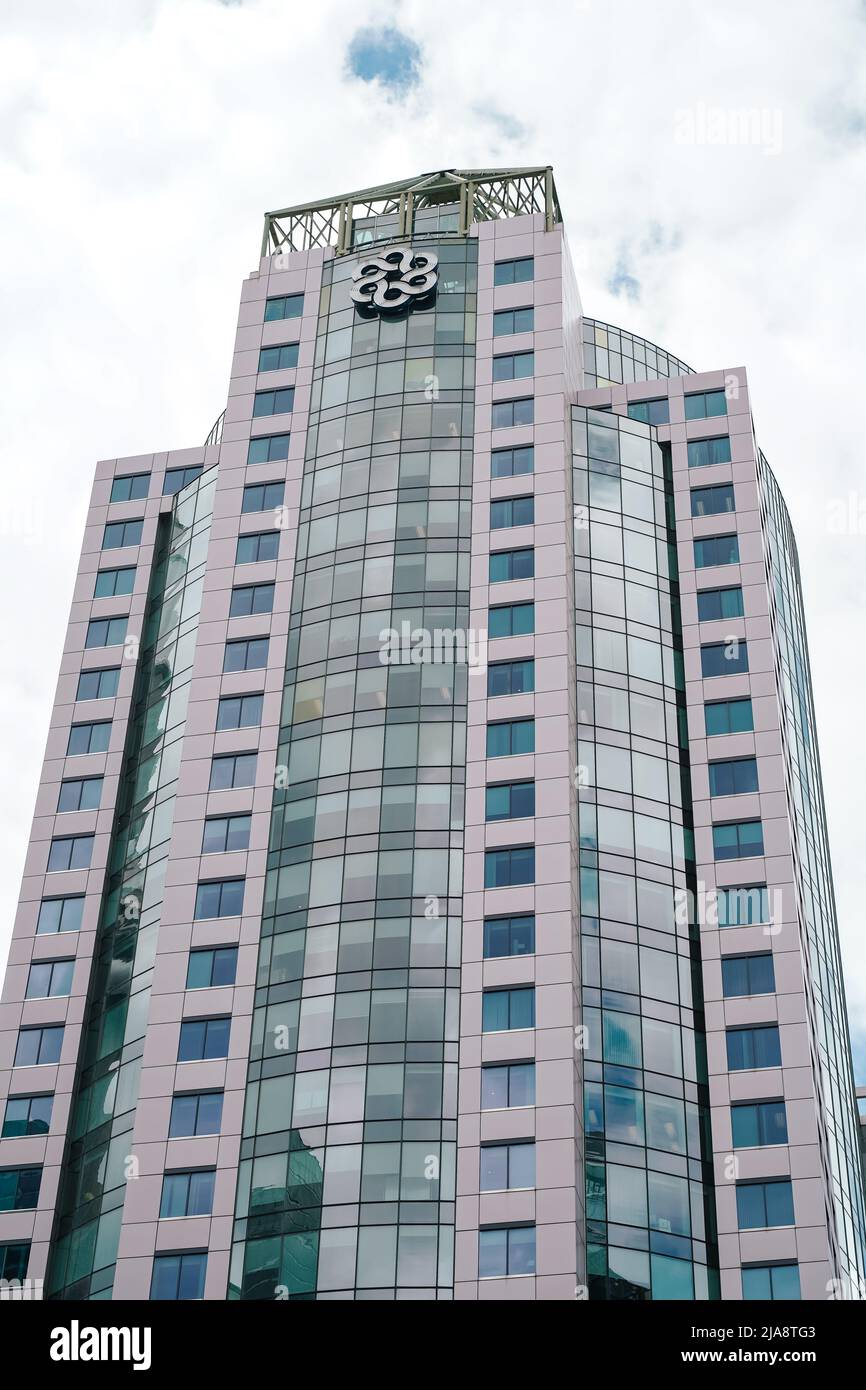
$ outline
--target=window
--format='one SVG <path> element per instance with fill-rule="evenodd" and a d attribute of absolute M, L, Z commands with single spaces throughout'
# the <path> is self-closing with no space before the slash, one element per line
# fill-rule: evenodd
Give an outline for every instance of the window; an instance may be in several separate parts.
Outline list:
<path fill-rule="evenodd" d="M 497 499 L 490 503 L 490 529 L 493 530 L 533 524 L 534 520 L 534 495 L 520 497 Z"/>
<path fill-rule="evenodd" d="M 481 1070 L 481 1110 L 527 1107 L 535 1104 L 535 1065 L 532 1061 L 499 1065 L 483 1066 Z"/>
<path fill-rule="evenodd" d="M 169 1132 L 169 1138 L 182 1137 L 196 1137 L 204 1135 L 215 1135 L 220 1133 L 223 1102 L 223 1092 L 206 1092 L 174 1095 L 172 1103 Z"/>
<path fill-rule="evenodd" d="M 669 402 L 668 397 L 639 401 L 630 401 L 627 408 L 628 418 L 653 425 L 668 424 L 670 419 L 669 414 Z"/>
<path fill-rule="evenodd" d="M 534 692 L 534 659 L 493 663 L 488 666 L 488 675 L 487 692 L 490 697 Z"/>
<path fill-rule="evenodd" d="M 230 604 L 229 617 L 241 617 L 272 612 L 273 608 L 275 586 L 273 582 L 253 585 L 238 586 L 232 589 Z"/>
<path fill-rule="evenodd" d="M 723 997 L 732 998 L 773 993 L 775 989 L 774 963 L 772 953 L 758 953 L 749 955 L 721 957 Z"/>
<path fill-rule="evenodd" d="M 500 1191 L 535 1187 L 535 1142 L 517 1142 L 482 1146 L 480 1156 L 480 1191 Z"/>
<path fill-rule="evenodd" d="M 88 624 L 85 641 L 85 648 L 106 647 L 124 644 L 127 632 L 128 616 L 118 616 L 110 618 L 93 619 Z"/>
<path fill-rule="evenodd" d="M 485 888 L 492 888 L 533 883 L 535 875 L 535 852 L 533 846 L 526 846 L 485 851 Z"/>
<path fill-rule="evenodd" d="M 304 297 L 302 293 L 289 295 L 268 297 L 265 304 L 264 321 L 268 322 L 302 317 Z"/>
<path fill-rule="evenodd" d="M 202 464 L 183 468 L 175 468 L 167 469 L 164 477 L 163 492 L 164 496 L 174 495 L 201 476 L 203 469 Z"/>
<path fill-rule="evenodd" d="M 118 476 L 113 479 L 109 499 L 110 503 L 122 503 L 146 498 L 149 492 L 150 478 L 150 473 L 138 473 L 140 474 Z"/>
<path fill-rule="evenodd" d="M 40 906 L 37 927 L 37 934 L 50 934 L 80 930 L 84 903 L 84 896 L 70 896 L 42 900 Z"/>
<path fill-rule="evenodd" d="M 194 915 L 195 920 L 213 919 L 238 915 L 242 912 L 245 880 L 241 878 L 216 881 L 200 882 L 197 887 Z"/>
<path fill-rule="evenodd" d="M 731 462 L 731 452 L 729 435 L 704 439 L 690 440 L 687 445 L 688 463 L 689 467 L 709 466 Z"/>
<path fill-rule="evenodd" d="M 263 694 L 249 694 L 240 696 L 221 697 L 218 704 L 216 727 L 217 731 L 249 727 L 258 727 L 261 723 L 263 708 Z"/>
<path fill-rule="evenodd" d="M 67 756 L 77 756 L 106 753 L 109 745 L 111 730 L 111 721 L 80 722 L 73 724 L 70 729 L 67 747 Z"/>
<path fill-rule="evenodd" d="M 181 1024 L 178 1054 L 178 1062 L 207 1060 L 227 1057 L 231 1022 L 230 1016 L 213 1018 L 184 1020 Z"/>
<path fill-rule="evenodd" d="M 215 1169 L 188 1172 L 166 1173 L 164 1177 L 159 1215 L 161 1219 L 206 1215 L 211 1215 L 213 1204 Z"/>
<path fill-rule="evenodd" d="M 289 447 L 290 436 L 286 433 L 276 435 L 255 437 L 250 440 L 248 450 L 247 461 L 248 465 L 252 465 L 287 459 Z"/>
<path fill-rule="evenodd" d="M 495 583 L 530 578 L 534 578 L 534 548 L 526 548 L 492 552 L 489 557 L 489 583 Z"/>
<path fill-rule="evenodd" d="M 60 1061 L 64 1032 L 64 1025 L 50 1025 L 42 1027 L 21 1028 L 18 1035 L 14 1066 L 24 1066 L 54 1064 Z"/>
<path fill-rule="evenodd" d="M 494 450 L 491 454 L 491 478 L 503 478 L 526 475 L 534 473 L 534 446 L 524 446 L 515 448 Z"/>
<path fill-rule="evenodd" d="M 738 1229 L 760 1229 L 794 1224 L 794 1210 L 792 1184 L 790 1180 L 744 1183 L 738 1184 L 736 1189 L 738 1222 Z"/>
<path fill-rule="evenodd" d="M 535 918 L 531 915 L 485 918 L 483 930 L 483 957 L 489 959 L 533 954 L 535 950 Z"/>
<path fill-rule="evenodd" d="M 534 603 L 524 603 L 498 606 L 488 610 L 488 638 L 493 639 L 530 634 L 534 632 Z"/>
<path fill-rule="evenodd" d="M 74 968 L 74 958 L 57 960 L 33 962 L 30 967 L 25 998 L 30 999 L 56 997 L 66 997 L 70 995 Z"/>
<path fill-rule="evenodd" d="M 528 306 L 520 308 L 503 310 L 494 312 L 493 319 L 493 336 L 497 337 L 510 335 L 524 332 L 532 332 L 534 328 L 534 307 Z"/>
<path fill-rule="evenodd" d="M 251 818 L 250 814 L 238 814 L 205 819 L 201 854 L 232 852 L 248 849 L 249 845 Z"/>
<path fill-rule="evenodd" d="M 52 838 L 50 845 L 47 872 L 58 872 L 88 868 L 91 861 L 94 835 L 79 835 L 73 836 Z"/>
<path fill-rule="evenodd" d="M 235 983 L 236 977 L 238 950 L 236 946 L 228 947 L 197 949 L 190 952 L 186 985 L 187 989 L 231 986 Z"/>
<path fill-rule="evenodd" d="M 746 1266 L 742 1268 L 742 1300 L 781 1301 L 800 1301 L 801 1297 L 798 1265 L 794 1263 L 759 1266 Z"/>
<path fill-rule="evenodd" d="M 143 525 L 143 519 L 109 522 L 104 529 L 102 545 L 103 550 L 139 545 L 141 541 Z"/>
<path fill-rule="evenodd" d="M 725 484 L 693 488 L 691 492 L 691 516 L 707 516 L 725 513 L 733 513 L 735 509 L 735 501 L 733 484 Z"/>
<path fill-rule="evenodd" d="M 6 1101 L 1 1138 L 12 1138 L 48 1134 L 52 1111 L 53 1095 L 36 1095 L 34 1096 L 10 1096 Z"/>
<path fill-rule="evenodd" d="M 57 812 L 60 813 L 98 809 L 100 803 L 103 781 L 102 777 L 68 779 L 61 782 L 58 799 Z"/>
<path fill-rule="evenodd" d="M 262 669 L 266 667 L 267 661 L 269 641 L 266 637 L 228 641 L 225 646 L 223 668 L 223 673 Z"/>
<path fill-rule="evenodd" d="M 758 791 L 758 774 L 756 758 L 744 758 L 732 760 L 709 763 L 709 783 L 711 796 L 739 795 Z"/>
<path fill-rule="evenodd" d="M 209 790 L 217 790 L 253 786 L 255 782 L 257 753 L 243 753 L 217 756 L 212 759 Z"/>
<path fill-rule="evenodd" d="M 492 821 L 535 816 L 535 786 L 533 780 L 491 785 L 486 788 L 486 821 Z"/>
<path fill-rule="evenodd" d="M 535 991 L 533 986 L 490 990 L 483 993 L 482 1000 L 482 1033 L 526 1029 L 535 1027 Z"/>
<path fill-rule="evenodd" d="M 535 1228 L 531 1226 L 481 1229 L 479 1233 L 479 1278 L 502 1277 L 533 1274 L 536 1268 L 535 1255 Z"/>
<path fill-rule="evenodd" d="M 510 260 L 497 261 L 494 266 L 494 286 L 507 285 L 532 281 L 534 277 L 534 257 L 524 257 Z"/>
<path fill-rule="evenodd" d="M 525 754 L 534 752 L 534 718 L 488 723 L 486 752 L 487 758 Z"/>
<path fill-rule="evenodd" d="M 534 354 L 531 350 L 524 352 L 498 355 L 493 357 L 493 381 L 497 382 L 528 378 L 534 374 Z"/>
<path fill-rule="evenodd" d="M 697 595 L 699 621 L 714 621 L 744 616 L 742 587 L 736 586 L 727 588 L 700 590 Z"/>
<path fill-rule="evenodd" d="M 238 536 L 236 555 L 236 564 L 244 564 L 255 563 L 277 559 L 279 547 L 279 531 L 274 529 L 266 532 Z"/>
<path fill-rule="evenodd" d="M 282 505 L 284 498 L 284 481 L 274 481 L 269 483 L 246 485 L 243 490 L 242 507 L 242 514 L 246 514 L 274 509 Z"/>
<path fill-rule="evenodd" d="M 293 411 L 294 393 L 294 386 L 272 390 L 256 391 L 254 399 L 253 418 L 257 418 L 277 414 L 289 413 Z"/>
<path fill-rule="evenodd" d="M 134 566 L 99 570 L 96 575 L 94 594 L 94 598 L 125 596 L 131 594 L 133 590 L 136 570 Z"/>
<path fill-rule="evenodd" d="M 761 856 L 764 851 L 761 821 L 743 821 L 712 826 L 713 842 L 715 860 L 720 860 Z"/>
<path fill-rule="evenodd" d="M 258 365 L 258 372 L 264 372 L 272 370 L 296 368 L 298 363 L 299 344 L 295 342 L 286 344 L 264 347 L 260 351 Z"/>
<path fill-rule="evenodd" d="M 76 696 L 76 700 L 85 700 L 107 698 L 115 696 L 117 692 L 120 672 L 119 667 L 86 670 L 80 673 Z"/>
<path fill-rule="evenodd" d="M 25 1278 L 29 1260 L 30 1242 L 0 1243 L 0 1279 L 21 1281 Z"/>
<path fill-rule="evenodd" d="M 701 646 L 701 664 L 703 677 L 710 678 L 748 672 L 749 668 L 747 644 L 745 640 L 734 638 L 725 643 L 706 644 Z"/>
<path fill-rule="evenodd" d="M 780 1039 L 778 1026 L 774 1024 L 753 1027 L 735 1028 L 726 1030 L 727 1060 L 729 1070 L 749 1070 L 780 1066 L 781 1062 Z"/>
<path fill-rule="evenodd" d="M 534 397 L 525 397 L 506 401 L 493 402 L 491 410 L 492 418 L 491 425 L 493 429 L 509 428 L 530 425 L 534 423 Z"/>
<path fill-rule="evenodd" d="M 687 394 L 685 396 L 685 417 L 687 421 L 727 415 L 727 401 L 724 389 Z"/>
<path fill-rule="evenodd" d="M 204 1295 L 207 1256 L 206 1252 L 187 1252 L 176 1254 L 154 1256 L 150 1296 L 151 1301 L 190 1301 L 203 1299 Z"/>
<path fill-rule="evenodd" d="M 717 891 L 717 913 L 719 926 L 723 928 L 747 925 L 765 924 L 770 921 L 768 892 L 765 884 L 758 886 L 722 888 Z"/>
<path fill-rule="evenodd" d="M 41 1168 L 37 1167 L 0 1169 L 0 1211 L 31 1210 L 37 1206 L 41 1179 Z"/>
<path fill-rule="evenodd" d="M 785 1106 L 783 1099 L 763 1102 L 736 1104 L 731 1106 L 733 1141 L 733 1148 L 752 1147 L 787 1143 L 788 1137 Z"/>
<path fill-rule="evenodd" d="M 735 533 L 730 535 L 706 537 L 694 540 L 694 562 L 697 569 L 729 564 L 738 563 L 739 559 L 738 537 Z"/>
<path fill-rule="evenodd" d="M 731 733 L 754 731 L 752 704 L 750 697 L 725 701 L 712 702 L 705 705 L 705 726 L 707 736 L 718 736 Z"/>

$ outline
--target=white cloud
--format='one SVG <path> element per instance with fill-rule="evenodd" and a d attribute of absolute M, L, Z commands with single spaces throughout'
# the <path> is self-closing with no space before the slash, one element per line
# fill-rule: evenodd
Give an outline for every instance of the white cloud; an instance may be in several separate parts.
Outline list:
<path fill-rule="evenodd" d="M 240 282 L 256 264 L 263 211 L 438 167 L 553 162 L 587 312 L 634 328 L 697 367 L 748 365 L 760 439 L 786 495 L 799 538 L 850 1005 L 860 1035 L 866 1040 L 866 936 L 862 931 L 866 758 L 859 730 L 866 666 L 862 583 L 866 535 L 835 536 L 826 524 L 828 498 L 864 495 L 860 408 L 866 292 L 861 223 L 866 163 L 866 68 L 863 8 L 853 0 L 827 0 L 819 12 L 804 0 L 731 0 L 724 6 L 559 0 L 518 11 L 493 0 L 385 3 L 182 0 L 6 0 L 0 63 L 0 274 L 3 488 L 0 517 L 4 639 L 0 663 L 6 775 L 2 830 L 4 930 L 11 925 L 95 459 L 200 443 L 224 402 Z M 395 24 L 423 50 L 421 81 L 398 106 L 381 87 L 345 79 L 346 47 L 358 28 Z M 608 291 L 623 252 L 640 292 L 633 302 Z M 710 134 L 751 128 L 757 143 L 700 143 Z"/>

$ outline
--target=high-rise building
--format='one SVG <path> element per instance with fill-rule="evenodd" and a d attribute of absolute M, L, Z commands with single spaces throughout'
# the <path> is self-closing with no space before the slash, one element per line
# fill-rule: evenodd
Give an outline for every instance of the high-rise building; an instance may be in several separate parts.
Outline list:
<path fill-rule="evenodd" d="M 267 215 L 260 260 L 243 286 L 227 408 L 205 445 L 98 464 L 36 809 L 0 1018 L 0 1276 L 40 1281 L 51 1299 L 814 1299 L 862 1296 L 866 1242 L 857 1114 L 795 540 L 778 484 L 756 442 L 743 367 L 698 372 L 642 337 L 582 315 L 550 168 L 441 172 Z"/>

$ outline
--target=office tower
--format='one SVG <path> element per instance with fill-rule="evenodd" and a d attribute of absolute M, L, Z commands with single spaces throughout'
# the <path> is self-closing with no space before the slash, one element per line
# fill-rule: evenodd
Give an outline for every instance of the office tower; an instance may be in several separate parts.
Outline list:
<path fill-rule="evenodd" d="M 2 1004 L 1 1274 L 43 1281 L 47 1298 L 696 1300 L 857 1296 L 864 1273 L 864 1208 L 853 1079 L 795 542 L 778 484 L 755 440 L 744 369 L 697 371 L 639 336 L 583 316 L 550 169 L 442 172 L 268 215 L 259 263 L 243 285 L 227 407 L 205 445 L 98 464 Z"/>
<path fill-rule="evenodd" d="M 864 1169 L 864 1185 L 866 1185 L 866 1086 L 856 1086 L 856 1096 L 858 1115 L 861 1162 Z"/>

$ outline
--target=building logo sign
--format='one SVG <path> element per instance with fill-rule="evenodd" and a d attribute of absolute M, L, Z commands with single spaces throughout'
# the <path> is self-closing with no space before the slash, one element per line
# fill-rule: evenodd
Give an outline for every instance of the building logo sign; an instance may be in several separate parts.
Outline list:
<path fill-rule="evenodd" d="M 351 292 L 351 300 L 361 307 L 381 313 L 392 313 L 427 302 L 437 287 L 439 275 L 437 255 L 427 250 L 417 250 L 406 245 L 390 248 L 361 260 L 353 273 L 354 286 Z"/>

